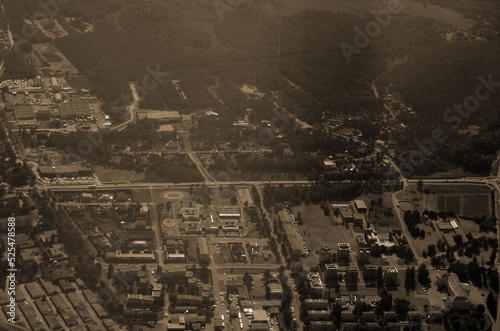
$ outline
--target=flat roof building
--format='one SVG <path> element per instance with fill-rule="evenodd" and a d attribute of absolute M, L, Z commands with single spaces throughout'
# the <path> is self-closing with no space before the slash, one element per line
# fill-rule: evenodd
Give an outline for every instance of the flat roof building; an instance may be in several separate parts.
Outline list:
<path fill-rule="evenodd" d="M 170 123 L 179 122 L 183 119 L 182 118 L 178 111 L 166 111 L 146 110 L 142 110 L 138 112 L 138 114 L 139 120 L 144 118 L 157 120 L 157 121 L 165 123 Z"/>
<path fill-rule="evenodd" d="M 110 261 L 133 261 L 154 262 L 156 259 L 154 251 L 146 251 L 118 250 L 115 252 L 106 252 L 105 256 L 105 260 Z"/>
<path fill-rule="evenodd" d="M 154 305 L 154 299 L 152 296 L 139 294 L 127 294 L 127 306 L 135 306 L 150 307 Z"/>
<path fill-rule="evenodd" d="M 58 293 L 59 292 L 58 290 L 51 281 L 40 280 L 41 284 L 46 293 L 50 296 Z"/>
<path fill-rule="evenodd" d="M 33 106 L 15 106 L 14 109 L 14 116 L 16 120 L 27 120 L 34 119 L 35 117 L 35 112 Z"/>
<path fill-rule="evenodd" d="M 336 281 L 337 279 L 339 268 L 337 264 L 325 264 L 325 281 L 327 282 Z"/>
<path fill-rule="evenodd" d="M 357 259 L 359 263 L 365 264 L 369 263 L 370 259 L 370 250 L 366 248 L 361 248 L 360 250 L 359 248 Z"/>
<path fill-rule="evenodd" d="M 338 259 L 345 260 L 349 260 L 350 250 L 350 244 L 348 243 L 338 243 Z"/>
<path fill-rule="evenodd" d="M 395 267 L 389 267 L 385 269 L 384 274 L 384 280 L 386 284 L 395 285 L 397 285 L 398 281 L 397 282 L 398 273 L 398 269 Z"/>
<path fill-rule="evenodd" d="M 40 287 L 37 283 L 33 282 L 26 284 L 25 287 L 32 299 L 36 299 L 42 297 L 43 295 L 42 289 Z"/>
<path fill-rule="evenodd" d="M 358 282 L 359 276 L 358 269 L 354 267 L 349 267 L 346 269 L 345 278 L 345 282 L 348 284 L 355 284 Z"/>
<path fill-rule="evenodd" d="M 359 213 L 365 214 L 367 211 L 368 210 L 366 205 L 364 201 L 362 200 L 355 200 L 354 203 L 356 210 Z"/>
<path fill-rule="evenodd" d="M 348 222 L 352 222 L 354 219 L 353 211 L 352 210 L 350 206 L 346 207 L 344 207 L 340 208 L 340 214 L 341 218 L 344 223 Z"/>
<path fill-rule="evenodd" d="M 225 218 L 234 219 L 239 219 L 241 216 L 241 212 L 239 207 L 218 207 L 217 210 L 218 217 L 223 219 Z"/>
<path fill-rule="evenodd" d="M 307 275 L 307 277 L 311 290 L 311 297 L 314 298 L 322 298 L 323 295 L 324 285 L 318 272 L 312 272 Z"/>
<path fill-rule="evenodd" d="M 91 115 L 91 110 L 89 104 L 86 102 L 78 101 L 76 102 L 75 101 L 68 103 L 61 103 L 58 105 L 60 113 L 60 118 L 65 119 L 78 118 L 87 117 Z"/>

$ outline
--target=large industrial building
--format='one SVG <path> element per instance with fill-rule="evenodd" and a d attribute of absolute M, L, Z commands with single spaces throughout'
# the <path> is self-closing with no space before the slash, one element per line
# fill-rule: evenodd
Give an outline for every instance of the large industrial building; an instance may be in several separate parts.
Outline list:
<path fill-rule="evenodd" d="M 14 116 L 16 120 L 31 120 L 35 118 L 35 114 L 33 106 L 29 105 L 25 105 L 21 106 L 15 106 L 14 109 Z"/>
<path fill-rule="evenodd" d="M 89 104 L 85 102 L 72 102 L 68 103 L 61 103 L 58 105 L 60 113 L 60 117 L 63 119 L 71 119 L 89 117 L 91 114 L 91 110 Z"/>

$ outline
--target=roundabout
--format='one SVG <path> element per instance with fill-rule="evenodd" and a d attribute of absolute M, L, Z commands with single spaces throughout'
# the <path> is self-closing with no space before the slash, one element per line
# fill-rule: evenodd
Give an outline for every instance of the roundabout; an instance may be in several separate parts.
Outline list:
<path fill-rule="evenodd" d="M 178 200 L 183 198 L 185 193 L 176 191 L 177 192 L 167 192 L 163 194 L 164 198 L 174 200 Z"/>
<path fill-rule="evenodd" d="M 175 227 L 176 224 L 174 219 L 169 218 L 162 220 L 162 225 L 167 228 L 171 228 Z"/>

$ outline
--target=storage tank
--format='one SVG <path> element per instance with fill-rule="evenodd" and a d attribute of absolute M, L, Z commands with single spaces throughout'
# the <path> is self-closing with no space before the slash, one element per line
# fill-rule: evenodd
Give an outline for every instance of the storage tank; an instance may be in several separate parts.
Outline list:
<path fill-rule="evenodd" d="M 56 78 L 55 77 L 51 77 L 50 80 L 50 85 L 53 86 L 58 86 L 58 83 Z"/>
<path fill-rule="evenodd" d="M 62 101 L 62 97 L 60 93 L 55 93 L 54 98 L 55 96 L 55 100 L 56 102 L 60 102 Z"/>

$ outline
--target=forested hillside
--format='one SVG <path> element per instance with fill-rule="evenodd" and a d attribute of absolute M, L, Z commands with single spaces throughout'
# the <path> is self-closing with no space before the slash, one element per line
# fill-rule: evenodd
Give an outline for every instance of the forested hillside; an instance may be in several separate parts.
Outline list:
<path fill-rule="evenodd" d="M 264 92 L 281 91 L 285 105 L 309 122 L 316 122 L 323 112 L 345 113 L 350 114 L 371 111 L 380 111 L 381 105 L 375 101 L 370 85 L 377 76 L 384 72 L 386 59 L 407 54 L 411 48 L 441 38 L 437 32 L 421 31 L 421 26 L 433 24 L 424 19 L 404 18 L 396 20 L 359 54 L 354 55 L 351 63 L 347 63 L 339 45 L 343 42 L 351 43 L 355 35 L 353 27 L 364 27 L 369 18 L 329 12 L 308 11 L 282 19 L 270 16 L 255 4 L 242 4 L 231 12 L 227 12 L 222 22 L 210 2 L 196 2 L 189 5 L 178 2 L 130 3 L 121 7 L 90 2 L 85 8 L 71 7 L 71 14 L 81 10 L 81 15 L 97 24 L 94 33 L 67 37 L 57 40 L 58 45 L 93 82 L 95 91 L 108 100 L 113 100 L 128 92 L 127 81 L 141 80 L 146 73 L 145 67 L 158 64 L 174 78 L 180 80 L 179 86 L 188 98 L 182 98 L 171 83 L 167 83 L 149 94 L 142 104 L 144 108 L 196 109 L 214 107 L 221 112 L 245 109 L 245 101 L 237 87 L 243 83 L 252 83 Z M 216 85 L 225 105 L 219 104 L 208 91 L 207 86 Z"/>
<path fill-rule="evenodd" d="M 235 117 L 242 117 L 247 107 L 255 108 L 253 119 L 265 119 L 274 105 L 269 101 L 249 101 L 240 90 L 242 83 L 253 84 L 264 93 L 275 92 L 281 103 L 298 116 L 312 124 L 318 123 L 324 115 L 378 114 L 384 111 L 381 99 L 376 100 L 371 87 L 374 82 L 381 91 L 397 92 L 405 103 L 411 106 L 416 113 L 415 117 L 400 117 L 407 129 L 394 137 L 400 147 L 397 153 L 403 155 L 415 149 L 414 138 L 427 138 L 433 128 L 443 127 L 450 139 L 438 146 L 432 167 L 423 166 L 416 172 L 427 173 L 445 169 L 451 165 L 487 172 L 497 150 L 500 121 L 496 113 L 499 102 L 498 93 L 481 102 L 480 109 L 463 121 L 463 129 L 472 124 L 480 126 L 482 134 L 474 137 L 460 133 L 443 120 L 443 112 L 473 93 L 480 75 L 500 77 L 497 33 L 499 5 L 491 1 L 463 1 L 460 8 L 448 1 L 438 3 L 464 13 L 478 22 L 470 31 L 473 37 L 433 20 L 404 13 L 392 17 L 390 24 L 382 29 L 359 53 L 351 56 L 351 62 L 347 62 L 339 46 L 344 42 L 353 45 L 356 34 L 355 28 L 363 29 L 374 17 L 310 10 L 278 16 L 265 11 L 259 2 L 243 2 L 225 13 L 221 20 L 211 1 L 73 0 L 70 5 L 61 6 L 58 14 L 67 17 L 78 17 L 94 25 L 94 32 L 72 35 L 54 40 L 56 44 L 82 73 L 88 75 L 94 92 L 110 103 L 130 93 L 128 81 L 142 82 L 149 68 L 159 67 L 170 76 L 141 102 L 141 108 L 174 109 L 187 113 L 194 110 L 211 108 L 221 114 L 221 120 L 230 124 Z M 22 26 L 18 19 L 29 15 L 35 10 L 31 1 L 3 0 L 14 31 L 19 32 Z M 178 80 L 177 87 L 169 80 Z M 399 64 L 392 66 L 396 58 Z M 453 34 L 452 40 L 445 39 Z"/>

